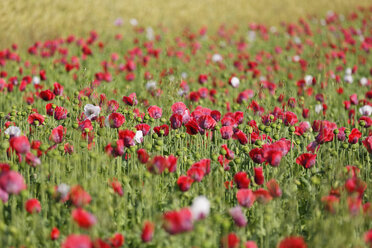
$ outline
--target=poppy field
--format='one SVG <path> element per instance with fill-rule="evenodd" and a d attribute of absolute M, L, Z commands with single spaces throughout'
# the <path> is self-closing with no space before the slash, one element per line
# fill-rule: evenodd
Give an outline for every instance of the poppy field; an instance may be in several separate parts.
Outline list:
<path fill-rule="evenodd" d="M 131 30 L 108 38 L 93 30 L 86 38 L 72 35 L 51 40 L 41 40 L 24 49 L 15 44 L 0 51 L 0 247 L 116 248 L 121 247 L 211 247 L 234 248 L 277 247 L 281 248 L 342 247 L 372 247 L 372 168 L 372 7 L 360 7 L 346 15 L 330 12 L 323 16 L 301 18 L 296 22 L 281 22 L 275 27 L 254 23 L 235 25 L 221 25 L 216 31 L 204 26 L 195 29 L 187 28 L 176 34 L 163 26 L 155 28 L 142 27 L 135 18 L 130 20 Z M 123 20 L 117 19 L 114 25 L 123 26 Z"/>

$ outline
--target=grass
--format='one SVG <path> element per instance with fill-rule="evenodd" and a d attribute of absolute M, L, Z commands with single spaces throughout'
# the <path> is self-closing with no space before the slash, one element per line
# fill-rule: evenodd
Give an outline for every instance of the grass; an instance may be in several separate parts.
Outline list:
<path fill-rule="evenodd" d="M 278 25 L 278 21 L 294 21 L 301 17 L 315 14 L 320 16 L 331 10 L 341 13 L 349 13 L 356 2 L 349 0 L 334 0 L 330 1 L 316 0 L 312 1 L 298 0 L 263 0 L 259 1 L 247 0 L 222 1 L 216 0 L 183 0 L 179 1 L 165 0 L 160 1 L 142 0 L 133 1 L 123 0 L 115 0 L 109 1 L 93 0 L 57 1 L 50 0 L 24 1 L 2 0 L 0 4 L 0 31 L 1 35 L 0 46 L 5 48 L 15 42 L 21 45 L 29 45 L 38 40 L 50 39 L 69 34 L 84 35 L 91 30 L 95 29 L 105 36 L 120 31 L 112 25 L 116 18 L 120 17 L 125 21 L 124 30 L 128 28 L 128 20 L 135 17 L 142 26 L 153 26 L 162 24 L 174 31 L 187 26 L 199 27 L 205 25 L 214 30 L 220 23 L 233 24 L 238 24 L 254 22 Z M 363 6 L 371 2 L 367 0 L 359 0 L 357 4 Z"/>

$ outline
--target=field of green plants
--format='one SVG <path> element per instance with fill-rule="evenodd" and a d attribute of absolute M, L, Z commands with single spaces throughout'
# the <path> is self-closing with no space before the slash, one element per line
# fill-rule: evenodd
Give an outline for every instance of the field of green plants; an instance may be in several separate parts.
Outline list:
<path fill-rule="evenodd" d="M 0 247 L 52 247 L 75 248 L 159 247 L 238 248 L 277 247 L 281 248 L 372 247 L 372 194 L 370 185 L 372 181 L 372 7 L 364 7 L 345 16 L 331 11 L 325 16 L 302 18 L 296 23 L 280 23 L 276 28 L 254 23 L 219 27 L 216 32 L 204 27 L 184 30 L 177 35 L 164 27 L 152 28 L 142 27 L 135 18 L 130 20 L 132 31 L 118 34 L 108 39 L 93 30 L 88 37 L 69 36 L 47 41 L 37 41 L 27 49 L 19 49 L 16 43 L 0 52 Z M 114 26 L 123 26 L 123 19 L 116 19 Z"/>

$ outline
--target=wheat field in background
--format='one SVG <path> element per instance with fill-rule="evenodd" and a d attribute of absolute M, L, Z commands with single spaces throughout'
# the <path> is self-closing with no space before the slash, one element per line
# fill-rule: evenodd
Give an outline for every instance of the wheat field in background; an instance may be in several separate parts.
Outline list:
<path fill-rule="evenodd" d="M 207 25 L 210 29 L 214 29 L 222 23 L 231 24 L 246 24 L 250 22 L 264 23 L 269 25 L 277 24 L 281 21 L 293 21 L 308 15 L 323 15 L 330 10 L 347 14 L 358 6 L 367 6 L 372 3 L 368 0 L 350 0 L 264 0 L 191 0 L 134 0 L 130 1 L 124 0 L 76 0 L 72 1 L 48 0 L 0 0 L 0 47 L 3 48 L 15 42 L 22 46 L 29 45 L 38 40 L 52 39 L 70 34 L 83 35 L 93 29 L 97 30 L 99 34 L 108 35 L 120 32 L 125 34 L 125 29 L 129 27 L 128 20 L 135 17 L 142 26 L 154 26 L 162 24 L 174 31 L 189 26 L 198 28 L 202 25 Z M 120 29 L 112 24 L 119 17 L 123 19 L 124 25 Z"/>

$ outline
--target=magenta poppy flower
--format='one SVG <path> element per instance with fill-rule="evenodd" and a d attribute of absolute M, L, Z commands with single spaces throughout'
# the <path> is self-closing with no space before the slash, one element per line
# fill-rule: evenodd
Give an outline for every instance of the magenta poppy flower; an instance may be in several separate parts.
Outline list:
<path fill-rule="evenodd" d="M 235 225 L 239 226 L 237 227 L 242 227 L 246 226 L 247 222 L 247 219 L 242 210 L 241 207 L 237 206 L 238 207 L 231 208 L 229 211 L 229 215 L 231 216 L 234 221 Z"/>
<path fill-rule="evenodd" d="M 182 121 L 182 115 L 178 114 L 172 114 L 171 118 L 170 116 L 171 128 L 173 129 L 177 129 L 181 127 L 183 122 Z"/>
<path fill-rule="evenodd" d="M 28 138 L 25 136 L 19 136 L 17 137 L 12 137 L 9 142 L 10 143 L 10 147 L 15 150 L 18 154 L 25 154 L 29 152 L 30 150 L 30 144 Z"/>
<path fill-rule="evenodd" d="M 57 82 L 56 82 L 52 85 L 54 86 L 53 93 L 57 96 L 61 96 L 63 93 L 64 87 Z"/>
<path fill-rule="evenodd" d="M 66 128 L 60 125 L 60 126 L 57 127 L 53 129 L 49 139 L 53 141 L 53 142 L 57 144 L 62 143 L 63 140 L 65 135 L 66 135 Z"/>
<path fill-rule="evenodd" d="M 119 139 L 123 140 L 124 142 L 125 147 L 127 147 L 134 146 L 135 144 L 134 140 L 135 134 L 135 132 L 125 129 L 127 130 L 120 130 L 119 133 Z"/>
<path fill-rule="evenodd" d="M 230 126 L 224 126 L 222 127 L 221 127 L 220 131 L 222 138 L 222 139 L 226 139 L 226 140 L 231 138 L 232 137 L 234 133 L 233 132 L 233 128 Z"/>
<path fill-rule="evenodd" d="M 162 109 L 160 107 L 153 105 L 154 106 L 150 106 L 147 111 L 148 111 L 148 112 L 150 116 L 151 117 L 155 119 L 158 119 L 162 117 Z"/>
<path fill-rule="evenodd" d="M 21 191 L 26 189 L 26 186 L 25 181 L 22 175 L 18 172 L 9 170 L 10 171 L 2 171 L 0 175 L 0 189 L 1 189 L 8 194 L 19 194 L 20 192 Z"/>
<path fill-rule="evenodd" d="M 58 106 L 54 109 L 54 116 L 55 120 L 62 120 L 67 118 L 68 111 L 66 111 L 68 110 L 62 107 Z"/>
<path fill-rule="evenodd" d="M 200 128 L 207 130 L 213 129 L 216 125 L 216 121 L 210 116 L 208 115 L 205 115 L 201 116 L 198 120 L 198 124 Z"/>
<path fill-rule="evenodd" d="M 312 167 L 315 164 L 317 155 L 315 154 L 307 153 L 303 153 L 305 154 L 302 154 L 298 157 L 296 159 L 296 163 L 302 166 L 307 169 Z"/>

